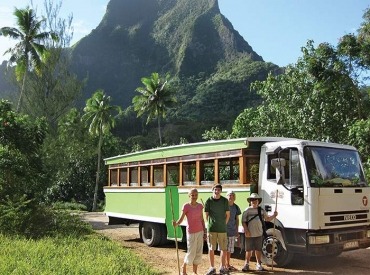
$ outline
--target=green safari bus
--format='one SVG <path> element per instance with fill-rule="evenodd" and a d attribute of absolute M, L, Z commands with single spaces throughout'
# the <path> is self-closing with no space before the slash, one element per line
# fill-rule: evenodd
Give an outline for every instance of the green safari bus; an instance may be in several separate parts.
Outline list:
<path fill-rule="evenodd" d="M 105 213 L 109 220 L 109 224 L 139 224 L 139 234 L 144 243 L 150 246 L 157 246 L 163 244 L 168 240 L 174 240 L 185 241 L 185 232 L 186 220 L 182 225 L 182 230 L 176 230 L 176 235 L 172 225 L 173 215 L 178 218 L 183 204 L 188 201 L 188 191 L 192 188 L 197 188 L 199 193 L 199 202 L 205 201 L 211 194 L 212 186 L 217 183 L 222 184 L 224 194 L 232 189 L 236 194 L 236 202 L 243 211 L 247 206 L 247 197 L 253 192 L 257 192 L 258 169 L 261 147 L 267 142 L 287 140 L 286 138 L 266 137 L 255 137 L 203 142 L 164 147 L 105 158 L 105 163 L 108 168 L 108 185 L 104 187 L 106 202 Z"/>

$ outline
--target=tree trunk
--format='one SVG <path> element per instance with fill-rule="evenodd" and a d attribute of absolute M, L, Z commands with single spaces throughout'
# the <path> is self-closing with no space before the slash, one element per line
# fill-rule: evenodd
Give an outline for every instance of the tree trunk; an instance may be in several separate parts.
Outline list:
<path fill-rule="evenodd" d="M 100 170 L 101 154 L 101 149 L 102 145 L 103 137 L 101 126 L 100 127 L 99 131 L 99 135 L 98 154 L 97 170 L 96 175 L 96 180 L 94 192 L 93 202 L 92 211 L 95 212 L 97 208 L 98 191 L 100 174 Z"/>
<path fill-rule="evenodd" d="M 162 142 L 161 129 L 160 117 L 158 114 L 158 130 L 159 138 L 160 146 L 162 146 Z"/>
<path fill-rule="evenodd" d="M 21 91 L 18 101 L 17 105 L 16 112 L 18 112 L 21 104 L 21 100 L 24 92 L 25 83 L 28 69 L 27 68 L 24 74 L 22 84 Z"/>

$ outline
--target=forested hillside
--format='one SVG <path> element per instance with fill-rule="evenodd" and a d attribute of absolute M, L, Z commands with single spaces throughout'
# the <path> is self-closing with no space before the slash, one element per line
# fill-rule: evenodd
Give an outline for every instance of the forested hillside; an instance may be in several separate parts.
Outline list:
<path fill-rule="evenodd" d="M 169 120 L 176 124 L 184 125 L 186 130 L 189 120 L 198 130 L 197 139 L 186 133 L 182 133 L 189 140 L 197 140 L 205 129 L 215 126 L 231 128 L 232 122 L 244 108 L 254 106 L 258 100 L 258 96 L 248 88 L 253 81 L 265 79 L 268 73 L 278 69 L 275 65 L 265 62 L 239 34 L 232 25 L 220 12 L 217 0 L 157 0 L 153 1 L 139 0 L 110 0 L 105 16 L 97 28 L 73 47 L 72 51 L 73 69 L 81 79 L 88 78 L 82 99 L 89 98 L 96 89 L 103 89 L 113 98 L 113 102 L 125 108 L 129 106 L 142 77 L 149 76 L 152 72 L 167 73 L 180 85 L 175 85 L 179 102 L 178 107 L 169 114 Z M 126 133 L 128 127 L 122 126 L 126 135 L 141 134 L 142 128 L 137 132 Z"/>

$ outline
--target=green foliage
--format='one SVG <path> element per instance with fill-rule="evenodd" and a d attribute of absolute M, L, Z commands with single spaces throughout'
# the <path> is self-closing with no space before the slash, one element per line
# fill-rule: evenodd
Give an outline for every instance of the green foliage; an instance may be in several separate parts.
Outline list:
<path fill-rule="evenodd" d="M 89 133 L 94 136 L 98 138 L 97 151 L 97 161 L 96 180 L 95 184 L 93 202 L 92 211 L 96 211 L 98 199 L 99 186 L 100 182 L 101 164 L 101 156 L 104 137 L 109 134 L 111 129 L 115 126 L 115 118 L 113 115 L 114 111 L 118 112 L 118 116 L 121 112 L 120 107 L 116 106 L 111 106 L 110 103 L 111 98 L 108 96 L 106 96 L 103 90 L 97 90 L 90 99 L 87 100 L 86 105 L 84 109 L 84 114 L 81 119 L 87 124 L 89 125 Z"/>
<path fill-rule="evenodd" d="M 180 83 L 194 81 L 193 87 L 188 84 L 185 88 L 179 89 L 178 94 L 181 95 L 178 106 L 177 115 L 195 121 L 205 121 L 208 125 L 208 129 L 216 126 L 227 129 L 231 129 L 231 122 L 239 115 L 241 111 L 247 107 L 254 106 L 261 102 L 260 96 L 255 93 L 255 91 L 249 89 L 250 84 L 255 81 L 265 79 L 268 73 L 277 70 L 276 66 L 270 63 L 258 62 L 252 61 L 248 56 L 241 56 L 228 61 L 218 63 L 217 71 L 208 78 L 202 77 L 186 79 Z"/>
<path fill-rule="evenodd" d="M 40 201 L 45 193 L 47 186 L 44 176 L 42 162 L 40 156 L 40 151 L 46 132 L 46 124 L 44 120 L 38 120 L 33 121 L 27 116 L 15 113 L 12 109 L 9 102 L 2 100 L 0 102 L 0 171 L 3 171 L 0 174 L 0 203 L 7 195 L 11 199 L 19 200 L 24 194 L 29 199 Z"/>
<path fill-rule="evenodd" d="M 212 127 L 211 130 L 206 130 L 202 136 L 203 139 L 206 140 L 217 140 L 228 139 L 230 135 L 226 130 L 221 130 L 217 127 Z"/>
<path fill-rule="evenodd" d="M 50 203 L 55 202 L 74 202 L 85 205 L 89 210 L 92 209 L 94 190 L 94 184 L 96 177 L 96 145 L 98 142 L 98 138 L 91 136 L 88 131 L 88 125 L 81 121 L 81 115 L 76 109 L 72 109 L 69 113 L 62 118 L 58 124 L 58 136 L 48 136 L 43 148 L 44 162 L 47 168 L 49 180 L 52 184 L 48 190 L 48 200 Z M 102 147 L 102 156 L 107 157 L 117 154 L 120 150 L 120 142 L 118 138 L 114 137 L 110 134 L 106 134 L 104 140 Z M 99 183 L 101 187 L 98 191 L 98 200 L 103 200 L 104 198 L 102 187 L 107 180 L 106 167 L 102 166 L 100 172 L 100 181 Z"/>
<path fill-rule="evenodd" d="M 345 65 L 337 56 L 333 48 L 326 44 L 321 44 L 317 48 L 313 47 L 311 40 L 303 50 L 303 57 L 294 65 L 288 67 L 284 74 L 276 76 L 270 74 L 264 82 L 255 82 L 252 86 L 264 100 L 262 105 L 256 108 L 245 110 L 237 119 L 233 129 L 233 136 L 239 136 L 243 134 L 265 136 L 281 136 L 302 138 L 316 140 L 329 140 L 335 142 L 344 142 L 348 134 L 348 127 L 356 120 L 361 118 L 363 106 L 364 95 L 358 87 L 354 86 L 351 79 L 344 69 Z"/>
<path fill-rule="evenodd" d="M 42 32 L 42 26 L 43 20 L 38 19 L 34 10 L 27 7 L 24 9 L 15 8 L 14 15 L 16 18 L 18 28 L 10 27 L 2 27 L 0 30 L 0 36 L 9 37 L 19 41 L 14 47 L 9 49 L 5 53 L 11 54 L 9 64 L 17 63 L 15 71 L 18 81 L 22 81 L 21 93 L 17 105 L 17 112 L 22 101 L 22 97 L 24 90 L 27 73 L 31 68 L 37 73 L 41 73 L 40 69 L 42 64 L 48 57 L 48 52 L 43 42 L 48 39 L 57 40 L 57 36 L 51 32 Z"/>
<path fill-rule="evenodd" d="M 85 204 L 78 203 L 73 200 L 70 202 L 56 202 L 52 204 L 52 205 L 54 209 L 63 210 L 86 211 L 88 210 Z"/>
<path fill-rule="evenodd" d="M 33 200 L 26 199 L 26 196 L 22 196 L 16 200 L 8 196 L 0 202 L 0 233 L 4 235 L 11 236 L 17 235 L 27 237 L 27 238 L 38 239 L 47 236 L 77 236 L 91 232 L 91 229 L 87 228 L 85 223 L 84 225 L 78 217 L 72 215 L 68 212 L 54 209 L 47 205 L 38 203 Z"/>
<path fill-rule="evenodd" d="M 101 135 L 109 133 L 112 128 L 114 128 L 116 122 L 112 112 L 116 112 L 120 115 L 121 111 L 120 107 L 110 105 L 111 100 L 110 96 L 107 96 L 103 90 L 97 90 L 90 99 L 87 100 L 86 105 L 84 109 L 84 114 L 81 119 L 89 126 L 89 132 L 94 136 L 100 137 Z"/>
<path fill-rule="evenodd" d="M 135 90 L 140 94 L 134 97 L 132 101 L 133 105 L 138 117 L 147 114 L 147 124 L 156 117 L 158 124 L 158 129 L 160 145 L 162 145 L 161 124 L 161 118 L 165 118 L 166 116 L 167 109 L 174 107 L 177 101 L 175 96 L 168 83 L 170 77 L 168 73 L 165 78 L 161 78 L 158 73 L 155 72 L 151 74 L 151 77 L 143 77 L 141 80 L 144 87 L 139 87 Z"/>
<path fill-rule="evenodd" d="M 359 151 L 361 156 L 364 163 L 364 167 L 367 178 L 368 179 L 370 180 L 370 118 L 366 120 L 361 120 L 357 121 L 350 127 L 349 132 L 348 143 L 351 144 L 356 147 Z"/>
<path fill-rule="evenodd" d="M 82 234 L 74 236 L 64 237 L 45 238 L 37 240 L 32 240 L 21 237 L 9 237 L 0 235 L 0 274 L 53 274 L 57 275 L 72 274 L 110 274 L 114 275 L 125 274 L 139 275 L 144 274 L 152 275 L 160 273 L 147 266 L 139 257 L 115 242 L 108 240 L 100 235 L 94 234 L 91 235 Z"/>

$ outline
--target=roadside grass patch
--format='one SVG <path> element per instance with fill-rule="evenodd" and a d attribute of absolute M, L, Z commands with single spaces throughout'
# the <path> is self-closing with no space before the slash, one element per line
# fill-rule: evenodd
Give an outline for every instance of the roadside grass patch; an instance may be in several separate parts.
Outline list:
<path fill-rule="evenodd" d="M 154 274 L 160 274 L 149 267 L 140 259 L 128 250 L 98 234 L 91 234 L 79 237 L 72 236 L 68 237 L 48 237 L 36 240 L 28 239 L 19 236 L 15 237 L 0 235 L 0 274 L 87 274 Z"/>
<path fill-rule="evenodd" d="M 100 274 L 114 275 L 123 274 L 154 275 L 161 274 L 148 266 L 135 254 L 110 239 L 95 232 L 89 224 L 82 221 L 79 214 L 64 210 L 50 209 L 41 206 L 38 212 L 32 211 L 38 215 L 30 215 L 27 221 L 10 220 L 10 217 L 2 217 L 3 226 L 0 231 L 0 275 L 17 274 L 57 275 L 76 274 L 81 275 Z M 7 231 L 6 222 L 12 222 L 13 226 L 27 224 L 20 230 Z"/>

